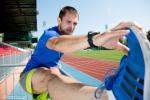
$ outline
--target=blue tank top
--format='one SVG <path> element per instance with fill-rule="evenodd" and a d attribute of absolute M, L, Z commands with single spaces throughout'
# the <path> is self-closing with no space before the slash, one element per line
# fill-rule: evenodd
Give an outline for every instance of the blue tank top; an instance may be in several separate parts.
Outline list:
<path fill-rule="evenodd" d="M 41 36 L 37 44 L 37 46 L 32 55 L 30 60 L 28 62 L 23 72 L 26 72 L 34 68 L 45 67 L 47 67 L 48 68 L 57 66 L 59 63 L 59 61 L 63 54 L 62 52 L 54 51 L 56 50 L 49 49 L 46 47 L 46 43 L 49 38 L 59 37 L 60 35 L 60 33 L 57 26 L 55 27 L 53 27 L 44 31 L 43 35 Z"/>

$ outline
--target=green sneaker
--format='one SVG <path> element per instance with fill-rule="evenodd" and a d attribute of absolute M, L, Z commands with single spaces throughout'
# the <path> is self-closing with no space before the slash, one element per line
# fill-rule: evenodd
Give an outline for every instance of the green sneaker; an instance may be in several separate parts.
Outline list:
<path fill-rule="evenodd" d="M 50 96 L 49 97 L 48 92 L 44 92 L 40 94 L 33 94 L 32 96 L 32 100 L 52 100 Z"/>

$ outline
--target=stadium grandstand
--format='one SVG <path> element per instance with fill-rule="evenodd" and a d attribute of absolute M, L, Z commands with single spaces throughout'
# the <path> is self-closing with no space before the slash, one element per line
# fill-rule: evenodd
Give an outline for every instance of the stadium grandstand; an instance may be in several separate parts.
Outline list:
<path fill-rule="evenodd" d="M 9 96 L 10 92 L 11 93 L 15 86 L 19 78 L 19 75 L 27 61 L 30 57 L 32 51 L 31 50 L 33 42 L 37 42 L 37 38 L 33 37 L 32 32 L 37 30 L 37 21 L 36 14 L 37 16 L 36 5 L 36 0 L 0 0 L 0 17 L 1 15 L 0 22 L 0 100 L 4 100 L 8 99 L 12 100 L 20 100 L 21 98 L 13 96 Z"/>

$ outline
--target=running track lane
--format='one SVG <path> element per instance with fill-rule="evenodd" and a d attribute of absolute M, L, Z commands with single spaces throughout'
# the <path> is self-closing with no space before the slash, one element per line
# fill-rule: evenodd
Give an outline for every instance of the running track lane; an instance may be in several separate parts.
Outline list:
<path fill-rule="evenodd" d="M 93 77 L 102 81 L 103 80 L 105 75 L 107 73 L 107 69 L 108 70 L 112 68 L 117 69 L 117 68 L 119 64 L 119 62 L 112 61 L 108 60 L 99 60 L 90 58 L 80 57 L 73 56 L 69 55 L 64 55 L 61 60 L 63 62 L 70 65 L 75 68 L 79 70 L 92 76 Z"/>

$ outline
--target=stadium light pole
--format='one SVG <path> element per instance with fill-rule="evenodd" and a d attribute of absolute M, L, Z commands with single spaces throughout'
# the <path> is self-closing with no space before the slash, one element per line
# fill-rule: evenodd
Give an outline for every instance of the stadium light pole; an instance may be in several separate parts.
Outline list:
<path fill-rule="evenodd" d="M 105 31 L 108 31 L 108 24 L 106 24 L 105 27 Z"/>

